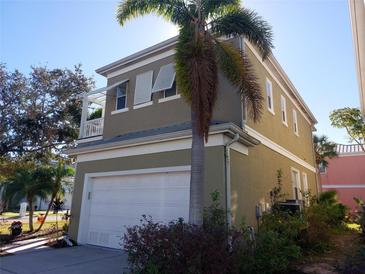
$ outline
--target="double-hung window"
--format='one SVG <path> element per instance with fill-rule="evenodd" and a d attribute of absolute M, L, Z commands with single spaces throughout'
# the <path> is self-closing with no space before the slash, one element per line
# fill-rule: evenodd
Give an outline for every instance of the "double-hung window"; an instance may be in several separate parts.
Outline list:
<path fill-rule="evenodd" d="M 272 84 L 270 80 L 268 79 L 266 79 L 266 88 L 267 102 L 267 106 L 269 111 L 274 114 L 274 106 L 273 95 Z"/>
<path fill-rule="evenodd" d="M 282 121 L 286 126 L 288 125 L 287 120 L 287 116 L 286 103 L 286 99 L 282 94 L 281 96 L 281 115 Z"/>
<path fill-rule="evenodd" d="M 127 88 L 128 82 L 125 82 L 118 86 L 117 87 L 116 107 L 116 111 L 117 110 L 125 109 L 127 106 Z"/>
<path fill-rule="evenodd" d="M 298 137 L 299 133 L 298 124 L 297 112 L 294 108 L 293 110 L 293 126 L 294 132 Z"/>

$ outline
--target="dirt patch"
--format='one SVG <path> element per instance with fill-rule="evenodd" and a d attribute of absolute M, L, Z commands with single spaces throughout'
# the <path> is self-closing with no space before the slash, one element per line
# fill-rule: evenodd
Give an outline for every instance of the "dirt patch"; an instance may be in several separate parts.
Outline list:
<path fill-rule="evenodd" d="M 331 242 L 332 244 L 331 248 L 327 251 L 320 254 L 306 254 L 301 261 L 296 263 L 293 267 L 293 273 L 318 274 L 365 274 L 365 238 L 360 233 L 351 230 L 340 232 L 332 236 Z"/>

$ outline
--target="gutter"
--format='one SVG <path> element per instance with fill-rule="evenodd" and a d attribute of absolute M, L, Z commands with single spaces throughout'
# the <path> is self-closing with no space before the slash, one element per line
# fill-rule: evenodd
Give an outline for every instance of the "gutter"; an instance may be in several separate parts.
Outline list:
<path fill-rule="evenodd" d="M 226 201 L 227 221 L 228 226 L 231 226 L 232 222 L 231 214 L 230 209 L 231 211 L 231 183 L 230 162 L 230 148 L 232 144 L 239 141 L 240 137 L 241 136 L 237 133 L 236 132 L 233 139 L 228 142 L 224 145 L 224 149 L 225 169 L 225 181 Z"/>

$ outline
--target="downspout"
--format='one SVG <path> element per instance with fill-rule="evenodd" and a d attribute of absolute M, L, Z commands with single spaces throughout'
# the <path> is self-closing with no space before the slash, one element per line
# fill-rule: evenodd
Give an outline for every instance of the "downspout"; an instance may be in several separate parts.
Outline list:
<path fill-rule="evenodd" d="M 230 163 L 230 148 L 232 144 L 238 141 L 240 137 L 238 133 L 236 133 L 233 139 L 228 142 L 224 145 L 225 166 L 225 181 L 226 201 L 227 221 L 228 226 L 231 226 L 232 221 L 231 218 L 231 211 L 230 213 L 231 207 L 231 184 Z"/>

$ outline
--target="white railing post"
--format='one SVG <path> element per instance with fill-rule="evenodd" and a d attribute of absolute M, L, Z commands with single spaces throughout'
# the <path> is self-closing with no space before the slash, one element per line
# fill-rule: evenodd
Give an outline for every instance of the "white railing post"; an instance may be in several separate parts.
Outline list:
<path fill-rule="evenodd" d="M 87 120 L 88 112 L 88 96 L 86 92 L 83 96 L 82 105 L 82 111 L 81 116 L 80 127 L 79 138 L 81 138 L 85 137 L 85 124 Z"/>

